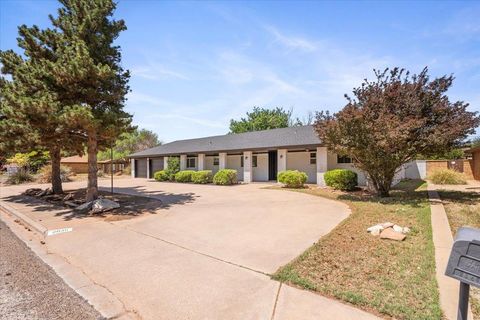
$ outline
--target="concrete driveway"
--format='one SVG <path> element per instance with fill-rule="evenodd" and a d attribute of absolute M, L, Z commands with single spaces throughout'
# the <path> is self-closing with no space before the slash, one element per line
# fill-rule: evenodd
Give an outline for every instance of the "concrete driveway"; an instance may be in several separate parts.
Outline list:
<path fill-rule="evenodd" d="M 45 225 L 49 229 L 61 227 L 74 227 L 73 232 L 48 237 L 46 243 L 49 252 L 63 258 L 72 266 L 78 269 L 94 283 L 106 289 L 118 299 L 128 314 L 143 319 L 375 319 L 372 315 L 315 294 L 286 286 L 270 279 L 269 275 L 293 259 L 348 216 L 350 210 L 342 203 L 300 193 L 265 189 L 261 183 L 228 187 L 221 186 L 161 183 L 144 179 L 120 179 L 115 182 L 117 192 L 140 194 L 161 199 L 165 205 L 154 214 L 148 214 L 129 220 L 106 222 L 93 218 L 65 220 L 53 210 L 39 212 L 18 203 L 9 204 Z M 78 284 L 76 290 L 88 298 L 92 294 L 90 286 Z M 2 189 L 2 198 L 18 192 L 18 186 Z M 81 187 L 85 182 L 65 184 L 65 189 Z M 100 181 L 101 185 L 107 186 L 109 181 Z"/>

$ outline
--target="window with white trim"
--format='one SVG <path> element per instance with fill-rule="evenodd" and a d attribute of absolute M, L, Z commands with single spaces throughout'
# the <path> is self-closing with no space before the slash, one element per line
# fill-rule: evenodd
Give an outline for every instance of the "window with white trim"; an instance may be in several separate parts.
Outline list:
<path fill-rule="evenodd" d="M 311 152 L 310 155 L 310 164 L 316 164 L 316 152 Z"/>
<path fill-rule="evenodd" d="M 195 168 L 196 166 L 196 158 L 194 157 L 188 157 L 187 160 L 187 165 L 186 163 L 187 168 Z"/>
<path fill-rule="evenodd" d="M 220 165 L 219 164 L 219 157 L 214 157 L 213 161 L 213 165 L 216 166 Z"/>

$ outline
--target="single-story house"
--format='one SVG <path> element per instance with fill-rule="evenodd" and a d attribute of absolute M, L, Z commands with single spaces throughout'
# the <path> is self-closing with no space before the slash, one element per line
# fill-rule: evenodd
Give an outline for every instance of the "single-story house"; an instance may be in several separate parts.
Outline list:
<path fill-rule="evenodd" d="M 88 173 L 88 158 L 85 154 L 85 156 L 77 156 L 65 157 L 61 159 L 61 164 L 70 168 L 74 173 L 79 174 L 84 174 Z M 114 160 L 113 165 L 113 169 L 114 173 L 119 171 L 123 171 L 124 168 L 128 166 L 129 161 L 122 159 Z M 98 161 L 97 166 L 98 170 L 101 170 L 105 173 L 110 173 L 110 166 L 111 168 L 110 160 L 103 161 Z"/>
<path fill-rule="evenodd" d="M 325 185 L 323 176 L 326 171 L 338 168 L 344 168 L 357 171 L 360 185 L 366 184 L 364 173 L 354 167 L 350 158 L 329 152 L 315 133 L 313 126 L 299 126 L 269 130 L 233 134 L 175 141 L 135 153 L 129 156 L 131 160 L 132 177 L 152 178 L 155 172 L 166 168 L 168 157 L 180 157 L 180 170 L 212 170 L 214 173 L 221 169 L 237 169 L 238 180 L 246 183 L 259 181 L 276 181 L 278 172 L 286 170 L 297 170 L 305 172 L 308 176 L 308 183 L 315 183 L 321 186 Z"/>
<path fill-rule="evenodd" d="M 79 174 L 88 173 L 88 160 L 87 156 L 71 156 L 69 157 L 65 157 L 61 159 L 61 165 L 63 165 L 69 167 L 74 173 Z"/>
<path fill-rule="evenodd" d="M 113 162 L 110 160 L 106 160 L 98 162 L 99 166 L 99 169 L 103 171 L 104 173 L 109 174 L 111 173 L 111 170 L 113 170 L 113 173 L 121 172 L 127 167 L 129 163 L 128 160 L 122 159 L 114 159 Z"/>

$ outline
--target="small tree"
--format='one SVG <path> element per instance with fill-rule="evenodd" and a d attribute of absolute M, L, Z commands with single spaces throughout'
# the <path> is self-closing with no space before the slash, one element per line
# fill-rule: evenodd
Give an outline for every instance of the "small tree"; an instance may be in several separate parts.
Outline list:
<path fill-rule="evenodd" d="M 119 138 L 116 141 L 113 147 L 113 155 L 114 159 L 124 159 L 129 155 L 133 153 L 157 146 L 163 143 L 158 139 L 158 135 L 150 130 L 144 129 L 140 130 L 136 129 L 132 132 L 128 132 L 121 134 Z M 110 150 L 107 150 L 100 152 L 98 156 L 99 160 L 105 160 L 110 159 L 111 155 Z"/>
<path fill-rule="evenodd" d="M 382 72 L 374 71 L 377 79 L 373 81 L 365 80 L 361 86 L 353 90 L 354 99 L 346 95 L 348 103 L 341 111 L 333 115 L 326 112 L 318 112 L 315 128 L 319 137 L 328 148 L 336 153 L 353 157 L 356 166 L 367 173 L 369 181 L 380 196 L 388 196 L 394 176 L 400 166 L 413 159 L 419 154 L 427 156 L 445 152 L 459 146 L 468 135 L 474 133 L 474 129 L 480 122 L 476 112 L 467 111 L 468 104 L 461 101 L 451 102 L 446 94 L 454 79 L 452 76 L 444 76 L 430 81 L 427 67 L 419 75 L 411 75 L 403 69 L 395 68 L 391 70 L 387 69 Z"/>
<path fill-rule="evenodd" d="M 232 119 L 230 122 L 230 133 L 240 133 L 263 130 L 289 127 L 291 123 L 292 111 L 288 111 L 281 108 L 270 109 L 264 108 L 254 107 L 252 112 L 247 112 L 247 117 L 236 120 Z"/>

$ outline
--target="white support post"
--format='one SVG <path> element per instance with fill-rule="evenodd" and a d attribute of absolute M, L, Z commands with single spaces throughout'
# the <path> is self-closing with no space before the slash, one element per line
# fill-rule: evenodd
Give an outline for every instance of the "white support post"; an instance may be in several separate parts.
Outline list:
<path fill-rule="evenodd" d="M 226 169 L 227 155 L 227 153 L 219 153 L 219 170 Z"/>
<path fill-rule="evenodd" d="M 326 186 L 324 179 L 324 174 L 327 170 L 327 164 L 328 158 L 327 147 L 317 147 L 316 154 L 316 161 L 317 181 L 317 185 L 322 187 Z"/>
<path fill-rule="evenodd" d="M 132 158 L 131 161 L 131 177 L 134 178 L 135 178 L 135 159 Z"/>
<path fill-rule="evenodd" d="M 166 156 L 164 157 L 163 158 L 163 170 L 166 170 L 168 167 L 168 157 Z"/>
<path fill-rule="evenodd" d="M 285 149 L 278 149 L 277 152 L 277 173 L 287 170 L 287 150 Z"/>
<path fill-rule="evenodd" d="M 187 160 L 187 156 L 186 154 L 182 154 L 181 156 L 180 154 L 180 169 L 181 171 L 186 170 Z"/>
<path fill-rule="evenodd" d="M 198 161 L 197 159 L 198 162 L 197 166 L 199 171 L 204 170 L 205 166 L 205 154 L 198 154 L 198 159 L 197 157 Z"/>
<path fill-rule="evenodd" d="M 147 157 L 147 178 L 148 180 L 151 176 L 149 175 L 151 174 L 150 171 L 150 158 Z"/>
<path fill-rule="evenodd" d="M 251 151 L 245 151 L 243 154 L 243 160 L 244 164 L 243 171 L 244 169 L 243 178 L 243 182 L 246 183 L 251 183 L 253 180 L 252 159 L 253 155 Z"/>

